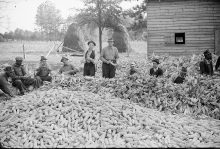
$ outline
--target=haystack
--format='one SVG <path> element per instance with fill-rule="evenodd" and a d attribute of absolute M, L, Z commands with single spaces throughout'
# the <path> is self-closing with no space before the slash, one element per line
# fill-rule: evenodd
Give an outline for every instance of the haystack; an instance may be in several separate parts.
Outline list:
<path fill-rule="evenodd" d="M 68 28 L 67 32 L 64 38 L 64 41 L 62 51 L 65 52 L 74 52 L 71 50 L 69 50 L 72 49 L 77 51 L 82 52 L 84 51 L 84 41 L 80 28 L 74 23 L 72 23 Z M 67 48 L 65 48 L 66 46 Z M 69 49 L 68 48 L 69 48 L 71 49 Z"/>
<path fill-rule="evenodd" d="M 120 53 L 124 52 L 128 52 L 131 51 L 131 47 L 129 41 L 129 35 L 127 30 L 126 27 L 120 24 L 118 25 L 115 27 L 114 26 L 114 31 L 112 37 L 114 41 L 114 46 L 117 47 L 117 48 Z"/>

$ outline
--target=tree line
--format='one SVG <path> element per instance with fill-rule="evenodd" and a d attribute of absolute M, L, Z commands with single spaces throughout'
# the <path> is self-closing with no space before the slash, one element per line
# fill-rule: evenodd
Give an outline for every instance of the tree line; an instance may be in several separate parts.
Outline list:
<path fill-rule="evenodd" d="M 37 31 L 33 31 L 25 30 L 18 28 L 13 31 L 7 32 L 6 32 L 3 34 L 0 33 L 0 42 L 12 40 L 20 40 L 35 41 L 39 41 L 56 40 L 63 40 L 65 33 L 65 31 L 58 31 L 56 32 L 56 36 L 50 36 L 50 38 L 48 38 L 48 36 L 45 32 Z"/>
<path fill-rule="evenodd" d="M 38 28 L 34 31 L 23 30 L 18 28 L 14 31 L 6 32 L 2 35 L 0 35 L 0 42 L 1 40 L 1 36 L 6 40 L 10 39 L 15 40 L 63 40 L 68 27 L 72 22 L 77 22 L 79 26 L 89 25 L 94 24 L 99 30 L 99 36 L 101 37 L 104 28 L 113 27 L 119 23 L 124 25 L 128 29 L 131 39 L 134 40 L 140 39 L 140 37 L 147 26 L 146 20 L 144 14 L 146 11 L 146 0 L 144 0 L 142 4 L 126 11 L 123 11 L 119 4 L 123 1 L 133 1 L 131 0 L 84 0 L 85 5 L 85 9 L 78 9 L 78 13 L 73 16 L 69 16 L 65 21 L 61 16 L 60 12 L 51 1 L 47 1 L 40 4 L 37 9 L 37 13 L 35 19 L 35 23 Z"/>

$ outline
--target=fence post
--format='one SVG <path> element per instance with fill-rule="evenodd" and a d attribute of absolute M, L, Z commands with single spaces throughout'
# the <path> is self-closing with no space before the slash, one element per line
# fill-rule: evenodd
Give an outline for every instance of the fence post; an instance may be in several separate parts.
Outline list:
<path fill-rule="evenodd" d="M 23 45 L 23 57 L 25 60 L 25 51 L 24 42 Z"/>

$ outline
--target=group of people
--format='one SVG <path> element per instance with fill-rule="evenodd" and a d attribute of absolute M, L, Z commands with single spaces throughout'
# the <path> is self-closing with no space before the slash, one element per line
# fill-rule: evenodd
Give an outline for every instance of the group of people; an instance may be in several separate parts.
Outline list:
<path fill-rule="evenodd" d="M 0 94 L 2 94 L 8 98 L 14 97 L 13 93 L 10 91 L 8 82 L 12 82 L 12 86 L 16 87 L 19 91 L 20 95 L 24 95 L 26 91 L 30 91 L 34 88 L 38 88 L 42 85 L 44 81 L 52 82 L 52 75 L 51 71 L 52 71 L 47 62 L 47 57 L 41 56 L 39 67 L 35 70 L 34 77 L 29 76 L 26 72 L 25 68 L 23 64 L 23 57 L 15 57 L 16 62 L 11 66 L 5 66 L 4 71 L 0 76 L 0 90 Z M 101 62 L 102 60 L 102 78 L 114 78 L 116 70 L 117 62 L 119 58 L 118 49 L 112 44 L 114 43 L 113 39 L 108 39 L 108 46 L 104 48 L 101 52 L 100 57 Z M 89 41 L 88 44 L 89 47 L 85 54 L 84 60 L 84 64 L 83 75 L 86 76 L 95 76 L 96 68 L 96 57 L 94 48 L 97 44 L 93 41 Z M 201 74 L 213 75 L 212 55 L 207 49 L 204 53 L 204 60 L 200 62 L 200 70 Z M 62 57 L 61 61 L 63 64 L 59 71 L 60 74 L 69 75 L 74 75 L 80 71 L 76 68 L 70 63 L 68 58 Z M 157 77 L 163 76 L 163 70 L 159 66 L 159 59 L 152 60 L 153 66 L 150 70 L 150 75 Z M 175 77 L 173 81 L 175 83 L 183 83 L 187 74 L 187 68 L 182 67 L 178 76 Z M 128 71 L 128 75 L 141 74 L 136 67 L 136 65 L 133 61 L 130 66 L 130 70 Z M 220 56 L 215 66 L 216 71 L 220 65 Z"/>

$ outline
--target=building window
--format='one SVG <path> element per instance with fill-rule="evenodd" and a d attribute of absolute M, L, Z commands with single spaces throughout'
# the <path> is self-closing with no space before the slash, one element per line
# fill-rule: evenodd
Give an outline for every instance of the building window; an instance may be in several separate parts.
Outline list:
<path fill-rule="evenodd" d="M 185 44 L 185 33 L 175 33 L 175 44 Z"/>

